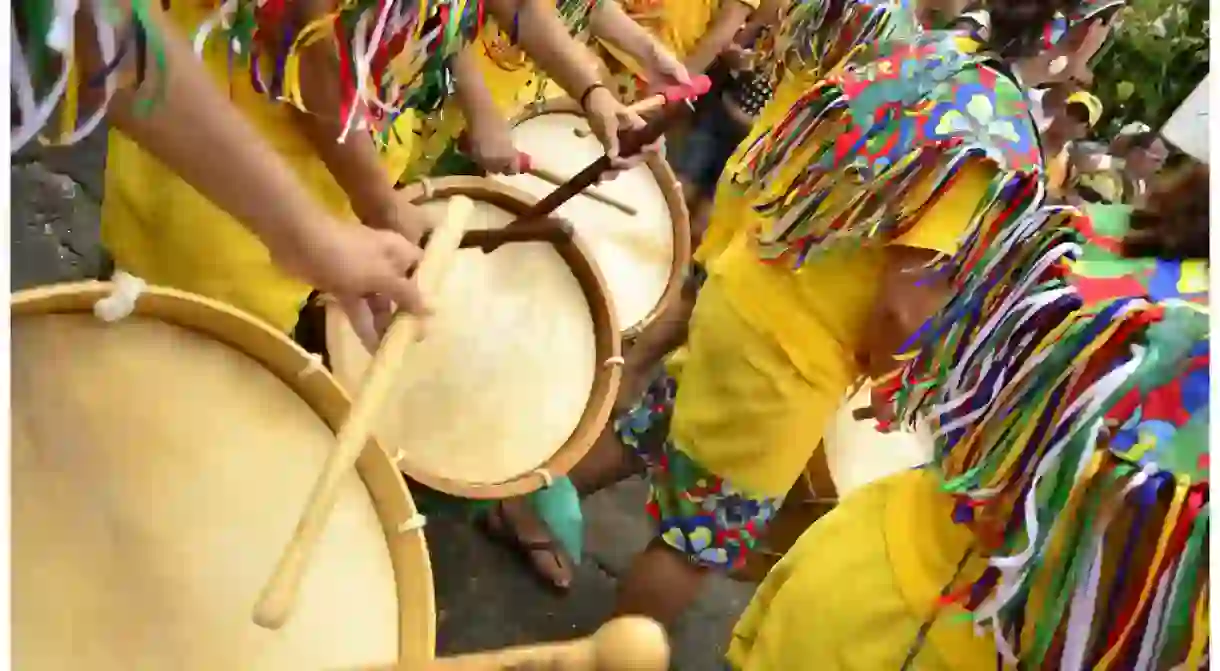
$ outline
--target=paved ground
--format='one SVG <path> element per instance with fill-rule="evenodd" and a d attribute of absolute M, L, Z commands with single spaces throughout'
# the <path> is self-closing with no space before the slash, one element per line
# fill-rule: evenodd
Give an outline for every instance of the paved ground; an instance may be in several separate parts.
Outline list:
<path fill-rule="evenodd" d="M 439 648 L 442 653 L 471 651 L 527 642 L 564 639 L 592 632 L 613 607 L 615 577 L 625 570 L 632 554 L 645 544 L 649 527 L 641 517 L 644 489 L 640 481 L 631 481 L 588 500 L 585 512 L 589 531 L 585 556 L 570 594 L 561 599 L 540 588 L 515 560 L 487 541 L 464 522 L 453 519 L 433 519 L 428 526 L 438 604 Z M 40 284 L 94 276 L 99 270 L 98 225 L 105 143 L 103 134 L 95 134 L 88 143 L 70 151 L 34 152 L 15 158 L 12 179 L 12 279 L 14 290 Z M 718 669 L 731 626 L 749 598 L 750 587 L 716 579 L 705 596 L 672 633 L 676 668 L 685 671 L 711 671 Z"/>

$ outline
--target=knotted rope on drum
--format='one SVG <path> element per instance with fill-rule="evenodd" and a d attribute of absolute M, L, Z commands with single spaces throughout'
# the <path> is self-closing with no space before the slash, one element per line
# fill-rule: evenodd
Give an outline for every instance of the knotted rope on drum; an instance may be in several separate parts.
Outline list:
<path fill-rule="evenodd" d="M 96 317 L 108 323 L 116 322 L 130 315 L 134 311 L 137 300 L 147 286 L 145 281 L 126 272 L 120 270 L 115 272 L 111 282 L 112 287 L 109 295 L 99 300 L 95 303 L 93 312 Z"/>
<path fill-rule="evenodd" d="M 543 489 L 548 489 L 552 487 L 554 483 L 554 475 L 547 470 L 542 468 L 532 471 L 532 475 L 538 475 L 543 482 Z"/>
<path fill-rule="evenodd" d="M 417 512 L 406 520 L 400 523 L 397 527 L 398 533 L 407 533 L 417 531 L 421 531 L 425 526 L 427 522 L 427 517 Z"/>
<path fill-rule="evenodd" d="M 326 370 L 322 356 L 311 353 L 306 353 L 306 362 L 304 367 L 297 374 L 298 380 L 302 380 L 310 376 Z"/>

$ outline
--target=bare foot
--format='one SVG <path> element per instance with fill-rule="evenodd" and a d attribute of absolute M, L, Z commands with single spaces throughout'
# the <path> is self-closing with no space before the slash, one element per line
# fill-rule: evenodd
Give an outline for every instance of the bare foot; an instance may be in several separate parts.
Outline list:
<path fill-rule="evenodd" d="M 571 584 L 573 577 L 571 561 L 558 545 L 545 525 L 530 507 L 529 502 L 523 497 L 502 500 L 483 517 L 484 529 L 491 537 L 520 555 L 533 569 L 536 574 L 549 585 L 565 591 Z"/>

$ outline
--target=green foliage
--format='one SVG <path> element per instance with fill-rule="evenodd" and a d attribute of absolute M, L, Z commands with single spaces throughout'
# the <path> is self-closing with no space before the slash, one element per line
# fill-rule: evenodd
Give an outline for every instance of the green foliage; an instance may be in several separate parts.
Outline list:
<path fill-rule="evenodd" d="M 1106 111 L 1097 131 L 1101 137 L 1110 138 L 1124 125 L 1133 121 L 1142 121 L 1155 129 L 1160 128 L 1208 72 L 1209 46 L 1208 0 L 1130 0 L 1104 51 L 1095 59 L 1093 70 L 1095 76 L 1094 93 L 1102 100 Z"/>

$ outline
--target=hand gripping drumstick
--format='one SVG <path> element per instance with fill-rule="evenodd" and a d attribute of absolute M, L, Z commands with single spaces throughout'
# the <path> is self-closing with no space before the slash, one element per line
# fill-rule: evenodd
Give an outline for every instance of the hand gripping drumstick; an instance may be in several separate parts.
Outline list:
<path fill-rule="evenodd" d="M 557 189 L 534 205 L 531 209 L 513 221 L 508 226 L 518 225 L 547 216 L 560 206 L 598 181 L 602 175 L 611 168 L 611 159 L 607 156 L 601 156 Z M 626 157 L 637 154 L 642 148 L 661 137 L 671 124 L 675 122 L 684 110 L 683 102 L 666 103 L 662 108 L 660 115 L 648 122 L 645 127 L 638 130 L 624 132 L 620 137 L 620 155 Z M 700 76 L 699 81 L 705 80 L 707 76 Z"/>
<path fill-rule="evenodd" d="M 517 647 L 499 651 L 470 654 L 433 661 L 424 666 L 422 671 L 663 671 L 669 668 L 670 650 L 664 629 L 655 621 L 641 617 L 624 617 L 611 620 L 589 637 L 567 642 Z M 401 662 L 396 664 L 363 669 L 362 671 L 420 671 L 418 663 Z"/>
<path fill-rule="evenodd" d="M 524 172 L 557 187 L 566 183 L 568 179 L 548 170 L 535 166 L 530 155 L 523 153 L 519 153 L 518 161 Z M 638 210 L 626 204 L 620 202 L 595 190 L 585 190 L 581 195 L 614 208 L 629 216 L 634 216 L 638 215 Z"/>
<path fill-rule="evenodd" d="M 348 416 L 338 431 L 336 448 L 330 453 L 316 482 L 292 537 L 254 607 L 253 622 L 264 628 L 277 629 L 283 625 L 293 608 L 310 556 L 322 533 L 337 496 L 340 482 L 351 470 L 372 434 L 374 420 L 380 415 L 400 374 L 406 352 L 417 340 L 420 324 L 415 316 L 401 314 L 394 319 L 372 361 L 364 382 L 358 390 Z M 417 271 L 418 282 L 425 298 L 432 299 L 439 295 L 442 284 L 453 261 L 474 206 L 467 197 L 455 197 L 449 203 L 445 219 L 434 231 Z"/>
<path fill-rule="evenodd" d="M 644 115 L 670 104 L 691 101 L 709 92 L 711 87 L 711 79 L 706 75 L 700 75 L 691 79 L 690 85 L 673 85 L 660 92 L 628 106 L 629 110 L 640 115 Z M 590 130 L 578 127 L 574 132 L 577 137 L 587 137 L 592 134 Z"/>

